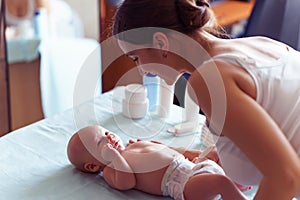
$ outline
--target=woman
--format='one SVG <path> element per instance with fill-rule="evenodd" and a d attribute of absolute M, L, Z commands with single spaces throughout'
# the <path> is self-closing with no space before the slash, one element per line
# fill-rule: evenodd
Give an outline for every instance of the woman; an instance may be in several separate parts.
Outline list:
<path fill-rule="evenodd" d="M 49 10 L 49 1 L 47 0 L 5 0 L 6 8 L 6 21 L 8 26 L 17 26 L 17 25 L 25 20 L 33 20 L 36 11 L 41 8 L 46 8 L 44 9 Z"/>
<path fill-rule="evenodd" d="M 206 0 L 125 0 L 116 13 L 113 29 L 122 50 L 137 63 L 141 73 L 149 73 L 157 74 L 169 84 L 173 84 L 182 73 L 190 73 L 188 91 L 194 102 L 198 104 L 206 116 L 210 129 L 216 136 L 220 136 L 216 144 L 220 157 L 222 165 L 227 175 L 240 184 L 247 185 L 259 185 L 255 199 L 269 199 L 276 200 L 291 199 L 300 193 L 300 125 L 299 121 L 300 105 L 299 97 L 300 93 L 300 53 L 286 45 L 265 37 L 254 37 L 235 39 L 225 39 L 226 35 L 215 25 L 214 16 Z M 195 47 L 195 42 L 199 48 Z"/>

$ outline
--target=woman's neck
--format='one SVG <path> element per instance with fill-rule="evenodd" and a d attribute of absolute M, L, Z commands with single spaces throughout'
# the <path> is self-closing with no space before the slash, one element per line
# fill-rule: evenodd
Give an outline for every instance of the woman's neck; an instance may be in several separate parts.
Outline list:
<path fill-rule="evenodd" d="M 219 38 L 205 31 L 195 33 L 192 37 L 206 50 L 206 51 L 210 57 L 214 56 L 218 54 L 218 52 L 222 51 L 222 50 L 225 44 L 225 47 L 229 39 L 225 39 Z"/>
<path fill-rule="evenodd" d="M 192 65 L 187 68 L 188 72 L 193 71 L 198 67 L 204 62 L 208 60 L 212 57 L 218 54 L 219 50 L 221 49 L 223 45 L 226 41 L 225 39 L 218 38 L 204 31 L 200 31 L 195 33 L 191 35 L 190 36 L 194 42 L 194 44 L 193 45 L 189 44 L 188 43 L 183 46 L 184 50 L 185 53 L 186 51 L 185 57 Z"/>
<path fill-rule="evenodd" d="M 172 51 L 182 59 L 173 59 L 176 61 L 171 65 L 175 66 L 176 70 L 182 73 L 184 72 L 191 73 L 204 62 L 210 59 L 214 56 L 219 54 L 229 45 L 225 45 L 229 40 L 218 38 L 204 31 L 200 31 L 190 35 L 174 34 L 168 35 L 171 42 L 171 48 L 176 51 Z"/>

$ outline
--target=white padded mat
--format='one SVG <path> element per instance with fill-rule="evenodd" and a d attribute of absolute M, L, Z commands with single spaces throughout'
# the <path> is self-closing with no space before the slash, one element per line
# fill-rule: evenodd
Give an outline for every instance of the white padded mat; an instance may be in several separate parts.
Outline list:
<path fill-rule="evenodd" d="M 66 155 L 66 145 L 71 135 L 80 128 L 92 124 L 99 124 L 114 132 L 119 134 L 125 143 L 130 138 L 141 138 L 145 140 L 156 140 L 161 141 L 168 145 L 199 149 L 204 148 L 200 141 L 200 132 L 195 133 L 184 136 L 175 137 L 166 131 L 170 126 L 182 121 L 182 109 L 174 105 L 169 119 L 161 119 L 151 113 L 144 118 L 139 120 L 131 120 L 124 117 L 121 113 L 121 104 L 123 89 L 122 87 L 100 96 L 73 109 L 68 110 L 60 114 L 33 124 L 10 133 L 0 139 L 0 199 L 7 200 L 41 200 L 45 199 L 56 200 L 77 200 L 82 199 L 97 200 L 101 199 L 106 200 L 131 199 L 143 200 L 154 199 L 171 199 L 166 197 L 159 197 L 150 195 L 134 190 L 123 192 L 118 191 L 111 188 L 107 185 L 100 175 L 93 175 L 81 173 L 73 168 L 69 162 Z"/>

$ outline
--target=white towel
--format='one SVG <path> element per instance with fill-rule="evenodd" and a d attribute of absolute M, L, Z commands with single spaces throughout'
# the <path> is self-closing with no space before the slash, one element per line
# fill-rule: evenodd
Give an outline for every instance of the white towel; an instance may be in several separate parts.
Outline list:
<path fill-rule="evenodd" d="M 45 117 L 51 116 L 81 103 L 102 93 L 101 80 L 101 60 L 100 45 L 96 40 L 83 38 L 50 38 L 46 40 L 43 40 L 40 48 L 41 54 L 41 90 L 43 111 Z"/>

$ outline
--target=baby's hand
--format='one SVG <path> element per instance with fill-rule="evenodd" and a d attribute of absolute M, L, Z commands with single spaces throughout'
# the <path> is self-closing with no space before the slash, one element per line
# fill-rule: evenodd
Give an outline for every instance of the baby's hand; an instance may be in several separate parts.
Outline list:
<path fill-rule="evenodd" d="M 208 159 L 205 157 L 196 157 L 191 161 L 196 164 L 206 160 Z"/>
<path fill-rule="evenodd" d="M 128 145 L 133 144 L 137 142 L 141 141 L 143 140 L 139 139 L 133 140 L 135 139 L 129 139 L 128 144 Z"/>
<path fill-rule="evenodd" d="M 208 159 L 214 161 L 221 166 L 221 165 L 218 154 L 217 150 L 215 146 L 210 146 L 212 147 L 209 147 L 200 154 L 199 157 L 194 158 L 192 161 L 192 162 L 197 163 L 201 162 Z"/>
<path fill-rule="evenodd" d="M 119 153 L 110 143 L 107 143 L 103 148 L 101 154 L 104 160 L 110 163 Z"/>

